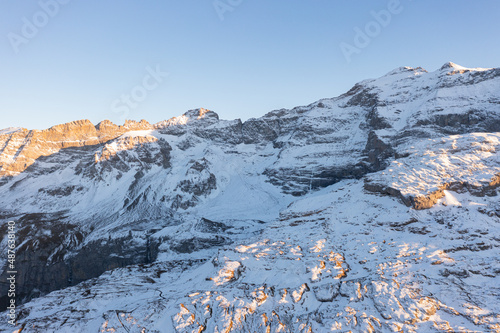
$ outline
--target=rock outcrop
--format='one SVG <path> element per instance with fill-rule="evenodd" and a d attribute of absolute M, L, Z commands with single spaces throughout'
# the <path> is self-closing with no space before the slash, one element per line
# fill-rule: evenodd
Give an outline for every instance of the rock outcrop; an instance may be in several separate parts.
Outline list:
<path fill-rule="evenodd" d="M 128 121 L 122 126 L 118 126 L 106 120 L 101 122 L 95 126 L 88 120 L 80 120 L 54 126 L 45 130 L 30 130 L 22 129 L 13 133 L 5 134 L 0 134 L 0 145 L 2 148 L 0 151 L 0 177 L 10 176 L 14 176 L 24 171 L 37 160 L 40 156 L 47 156 L 56 153 L 61 149 L 72 147 L 80 147 L 98 145 L 118 137 L 127 132 L 137 130 L 147 130 L 154 127 L 144 120 L 140 122 Z"/>

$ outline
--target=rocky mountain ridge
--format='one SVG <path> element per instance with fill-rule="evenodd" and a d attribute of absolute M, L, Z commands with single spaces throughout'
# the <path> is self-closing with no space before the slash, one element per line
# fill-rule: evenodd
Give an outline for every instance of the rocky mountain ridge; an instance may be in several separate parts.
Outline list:
<path fill-rule="evenodd" d="M 499 290 L 487 286 L 500 272 L 493 259 L 498 253 L 498 184 L 500 164 L 496 150 L 500 142 L 500 69 L 468 69 L 449 62 L 433 73 L 420 68 L 401 67 L 378 79 L 361 81 L 345 94 L 288 110 L 275 110 L 250 120 L 221 120 L 215 112 L 204 109 L 191 110 L 180 116 L 156 124 L 128 121 L 122 127 L 105 120 L 95 126 L 85 119 L 39 131 L 12 129 L 0 131 L 0 188 L 1 197 L 0 234 L 5 244 L 6 222 L 15 219 L 19 232 L 19 302 L 27 302 L 18 320 L 26 331 L 85 331 L 86 327 L 123 331 L 263 331 L 374 331 L 455 330 L 467 332 L 498 329 L 498 302 L 492 301 Z M 469 298 L 455 307 L 441 289 Z M 55 310 L 66 314 L 55 319 Z M 1 296 L 7 285 L 0 284 Z M 168 286 L 178 280 L 176 289 Z"/>

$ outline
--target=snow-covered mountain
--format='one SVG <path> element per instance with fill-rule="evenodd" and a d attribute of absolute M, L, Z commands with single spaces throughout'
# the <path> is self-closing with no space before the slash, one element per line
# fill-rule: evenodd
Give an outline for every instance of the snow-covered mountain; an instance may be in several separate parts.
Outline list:
<path fill-rule="evenodd" d="M 17 268 L 18 272 L 18 327 L 9 326 L 6 314 L 0 317 L 0 329 L 28 332 L 387 332 L 500 332 L 499 243 L 500 203 L 498 199 L 500 173 L 500 69 L 465 68 L 449 62 L 432 73 L 420 68 L 400 67 L 381 78 L 362 81 L 345 94 L 289 110 L 283 108 L 244 122 L 221 120 L 215 112 L 200 108 L 156 124 L 128 121 L 122 127 L 105 120 L 95 126 L 86 119 L 41 130 L 11 128 L 0 131 L 0 233 L 2 249 L 7 245 L 7 221 L 15 220 L 18 228 Z M 6 265 L 0 283 L 2 309 L 7 303 Z M 1 253 L 2 264 L 6 262 L 6 252 Z"/>

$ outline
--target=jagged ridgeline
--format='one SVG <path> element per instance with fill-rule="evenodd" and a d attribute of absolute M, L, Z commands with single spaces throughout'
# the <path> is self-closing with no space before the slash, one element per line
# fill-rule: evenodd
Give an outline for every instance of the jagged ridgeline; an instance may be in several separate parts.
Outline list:
<path fill-rule="evenodd" d="M 265 331 L 269 332 L 374 331 L 499 331 L 498 249 L 500 214 L 498 187 L 500 183 L 500 69 L 465 68 L 449 62 L 434 72 L 408 67 L 399 68 L 378 79 L 363 80 L 345 94 L 300 107 L 272 111 L 259 118 L 246 120 L 221 120 L 215 112 L 204 109 L 191 110 L 180 116 L 158 123 L 128 121 L 120 126 L 106 120 L 96 125 L 85 119 L 42 130 L 11 128 L 0 131 L 0 237 L 6 246 L 8 221 L 16 221 L 18 242 L 17 255 L 19 317 L 24 332 L 113 330 L 135 332 Z M 6 267 L 1 267 L 0 300 L 3 310 L 7 304 Z M 0 318 L 0 327 L 7 327 L 6 318 Z"/>

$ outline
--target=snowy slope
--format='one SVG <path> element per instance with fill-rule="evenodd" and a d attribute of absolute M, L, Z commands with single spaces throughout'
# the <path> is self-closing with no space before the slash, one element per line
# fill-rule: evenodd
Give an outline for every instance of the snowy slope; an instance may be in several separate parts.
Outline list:
<path fill-rule="evenodd" d="M 267 225 L 263 234 L 221 248 L 216 255 L 207 260 L 160 261 L 146 266 L 135 266 L 116 270 L 72 288 L 52 293 L 29 303 L 24 307 L 26 317 L 21 320 L 26 331 L 81 332 L 102 331 L 153 332 L 199 332 L 248 331 L 295 332 L 350 331 L 362 332 L 423 331 L 489 332 L 499 330 L 497 273 L 500 268 L 498 261 L 499 216 L 488 216 L 486 209 L 499 205 L 497 198 L 453 194 L 462 206 L 444 205 L 444 201 L 427 211 L 415 211 L 390 198 L 364 192 L 361 181 L 344 181 L 296 202 L 282 212 L 280 219 Z"/>

